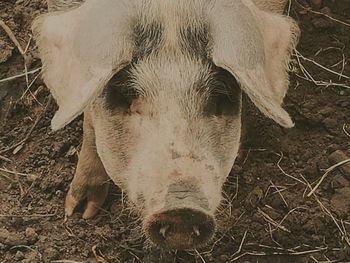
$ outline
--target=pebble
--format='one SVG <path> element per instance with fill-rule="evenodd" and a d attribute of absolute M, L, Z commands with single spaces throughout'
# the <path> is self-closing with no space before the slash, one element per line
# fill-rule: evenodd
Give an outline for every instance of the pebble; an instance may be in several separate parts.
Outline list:
<path fill-rule="evenodd" d="M 55 249 L 51 247 L 50 247 L 46 249 L 45 250 L 44 254 L 46 258 L 51 260 L 59 258 L 60 252 Z"/>
<path fill-rule="evenodd" d="M 328 29 L 334 27 L 335 23 L 331 20 L 324 17 L 317 17 L 312 20 L 312 25 L 317 29 Z"/>
<path fill-rule="evenodd" d="M 336 119 L 332 117 L 327 117 L 329 118 L 325 118 L 323 121 L 323 123 L 328 130 L 332 130 L 337 128 L 339 124 L 338 123 Z"/>
<path fill-rule="evenodd" d="M 345 188 L 337 189 L 331 200 L 331 203 L 334 208 L 338 210 L 347 214 L 349 214 L 350 212 L 350 187 L 343 187 Z"/>
<path fill-rule="evenodd" d="M 12 56 L 12 52 L 13 48 L 5 43 L 6 42 L 0 39 L 0 48 L 1 46 L 0 53 L 0 64 L 5 62 Z"/>
<path fill-rule="evenodd" d="M 340 174 L 336 175 L 335 175 L 332 181 L 332 186 L 334 189 L 348 187 L 350 186 L 350 182 L 343 176 Z"/>
<path fill-rule="evenodd" d="M 38 240 L 38 235 L 35 230 L 34 228 L 28 227 L 27 227 L 25 231 L 25 235 L 30 242 L 34 242 Z"/>
<path fill-rule="evenodd" d="M 226 262 L 228 259 L 229 261 L 229 256 L 225 255 L 221 255 L 220 258 L 221 261 Z"/>
<path fill-rule="evenodd" d="M 350 159 L 350 157 L 345 154 L 342 150 L 337 150 L 330 154 L 328 158 L 330 163 L 333 165 L 345 160 Z M 339 167 L 340 170 L 344 176 L 348 179 L 350 179 L 350 162 L 347 162 Z"/>
<path fill-rule="evenodd" d="M 19 245 L 25 243 L 23 238 L 24 237 L 19 234 L 15 232 L 11 232 L 4 228 L 0 228 L 0 243 L 2 243 L 6 245 L 13 246 Z"/>

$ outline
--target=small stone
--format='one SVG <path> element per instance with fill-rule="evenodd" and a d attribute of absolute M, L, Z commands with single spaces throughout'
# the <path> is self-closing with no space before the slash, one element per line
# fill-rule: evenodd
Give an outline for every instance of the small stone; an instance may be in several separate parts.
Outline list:
<path fill-rule="evenodd" d="M 350 101 L 345 101 L 340 104 L 342 108 L 343 107 L 349 107 L 350 105 Z"/>
<path fill-rule="evenodd" d="M 323 7 L 321 10 L 320 8 L 320 12 L 324 14 L 331 15 L 331 13 L 332 13 L 330 8 L 327 6 Z"/>
<path fill-rule="evenodd" d="M 332 181 L 332 188 L 335 189 L 341 188 L 348 187 L 350 186 L 350 183 L 343 175 L 339 174 L 337 175 L 335 175 Z"/>
<path fill-rule="evenodd" d="M 327 152 L 330 153 L 334 152 L 335 151 L 340 149 L 341 147 L 337 144 L 332 144 L 327 147 Z"/>
<path fill-rule="evenodd" d="M 332 130 L 338 127 L 338 122 L 335 118 L 331 117 L 329 117 L 325 119 L 324 118 L 323 123 L 328 130 Z"/>
<path fill-rule="evenodd" d="M 330 154 L 328 158 L 330 163 L 333 165 L 348 159 L 350 159 L 350 157 L 346 155 L 343 151 L 339 150 L 337 150 Z M 347 179 L 350 179 L 350 161 L 346 163 L 345 163 L 339 167 L 340 170 Z"/>
<path fill-rule="evenodd" d="M 5 43 L 4 41 L 0 39 L 0 64 L 5 62 L 12 56 L 12 52 L 13 48 Z"/>
<path fill-rule="evenodd" d="M 346 214 L 350 213 L 350 187 L 343 187 L 345 188 L 337 189 L 331 200 L 331 202 L 332 206 L 340 212 L 346 213 Z"/>
<path fill-rule="evenodd" d="M 10 246 L 14 246 L 19 245 L 25 243 L 23 240 L 23 237 L 19 234 L 15 232 L 11 232 L 4 228 L 0 228 L 0 243 L 2 243 Z"/>
<path fill-rule="evenodd" d="M 222 255 L 221 254 L 220 259 L 222 262 L 226 262 L 229 258 L 230 257 L 226 255 Z"/>
<path fill-rule="evenodd" d="M 334 109 L 330 107 L 322 107 L 324 108 L 320 109 L 318 113 L 322 115 L 323 116 L 327 117 L 333 114 L 334 113 Z"/>
<path fill-rule="evenodd" d="M 317 158 L 311 158 L 313 159 L 309 159 L 306 165 L 304 165 L 303 173 L 304 173 L 309 176 L 311 176 L 317 174 L 318 174 L 319 170 L 317 166 Z"/>
<path fill-rule="evenodd" d="M 34 228 L 28 227 L 27 229 L 26 227 L 25 234 L 25 235 L 30 242 L 34 242 L 37 241 L 38 237 L 38 235 L 35 230 Z"/>
<path fill-rule="evenodd" d="M 45 250 L 44 254 L 46 258 L 51 260 L 59 258 L 59 251 L 58 251 L 55 249 L 51 247 L 50 247 L 46 249 Z"/>
<path fill-rule="evenodd" d="M 257 207 L 260 201 L 264 196 L 264 193 L 262 189 L 258 186 L 257 186 L 250 192 L 246 200 L 245 201 L 245 205 L 248 207 Z"/>
<path fill-rule="evenodd" d="M 332 20 L 324 18 L 325 17 L 317 17 L 312 20 L 312 25 L 317 29 L 328 29 L 333 27 L 334 26 L 334 22 Z"/>

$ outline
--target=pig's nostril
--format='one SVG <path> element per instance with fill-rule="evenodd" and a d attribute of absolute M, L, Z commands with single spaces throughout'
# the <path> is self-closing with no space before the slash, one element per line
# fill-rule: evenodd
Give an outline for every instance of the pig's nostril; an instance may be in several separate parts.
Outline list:
<path fill-rule="evenodd" d="M 199 247 L 205 245 L 212 237 L 215 230 L 215 225 L 213 217 L 204 212 L 186 208 L 187 209 L 174 209 L 155 214 L 151 216 L 146 224 L 146 230 L 148 233 L 151 240 L 160 247 L 171 249 L 189 249 Z"/>

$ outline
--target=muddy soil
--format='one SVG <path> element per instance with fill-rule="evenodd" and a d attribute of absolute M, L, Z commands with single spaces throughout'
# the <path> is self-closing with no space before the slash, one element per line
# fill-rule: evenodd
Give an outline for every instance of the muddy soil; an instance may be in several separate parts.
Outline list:
<path fill-rule="evenodd" d="M 290 13 L 300 24 L 302 32 L 298 56 L 294 56 L 293 70 L 290 88 L 284 105 L 296 123 L 295 128 L 283 129 L 264 117 L 247 101 L 246 134 L 239 157 L 225 185 L 225 199 L 217 215 L 220 225 L 213 241 L 207 247 L 194 251 L 161 251 L 148 244 L 141 232 L 138 217 L 133 212 L 124 194 L 114 185 L 105 205 L 97 217 L 91 220 L 81 220 L 81 210 L 68 220 L 64 219 L 63 205 L 65 194 L 73 175 L 81 145 L 82 125 L 81 117 L 60 131 L 51 132 L 50 121 L 57 107 L 51 99 L 36 70 L 41 66 L 34 43 L 30 39 L 30 23 L 38 14 L 46 12 L 47 7 L 43 0 L 1 0 L 0 5 L 0 18 L 13 32 L 23 49 L 27 46 L 26 61 L 28 76 L 17 76 L 24 73 L 24 58 L 0 26 L 0 256 L 0 263 L 15 262 L 29 263 L 36 262 L 144 262 L 149 263 L 184 262 L 188 263 L 203 262 L 272 262 L 350 262 L 350 163 L 327 170 L 331 166 L 350 158 L 350 2 L 346 0 L 324 1 L 321 7 L 304 8 L 306 3 L 293 3 Z"/>

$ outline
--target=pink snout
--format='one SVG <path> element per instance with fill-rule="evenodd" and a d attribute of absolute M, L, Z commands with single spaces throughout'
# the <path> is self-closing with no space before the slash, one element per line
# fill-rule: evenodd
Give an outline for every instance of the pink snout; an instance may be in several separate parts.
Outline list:
<path fill-rule="evenodd" d="M 158 246 L 168 249 L 180 249 L 180 250 L 196 248 L 205 245 L 212 237 L 215 231 L 215 222 L 213 217 L 204 212 L 188 208 L 182 208 L 180 209 L 174 209 L 154 214 L 151 216 L 146 224 L 146 230 L 151 240 Z"/>
<path fill-rule="evenodd" d="M 188 180 L 186 181 L 180 181 L 169 186 L 167 194 L 165 198 L 165 207 L 160 211 L 156 211 L 147 218 L 145 222 L 145 230 L 152 241 L 159 246 L 168 249 L 180 249 L 180 250 L 196 248 L 205 245 L 212 237 L 215 231 L 215 223 L 214 216 L 209 211 L 209 207 L 208 200 L 195 183 Z"/>

